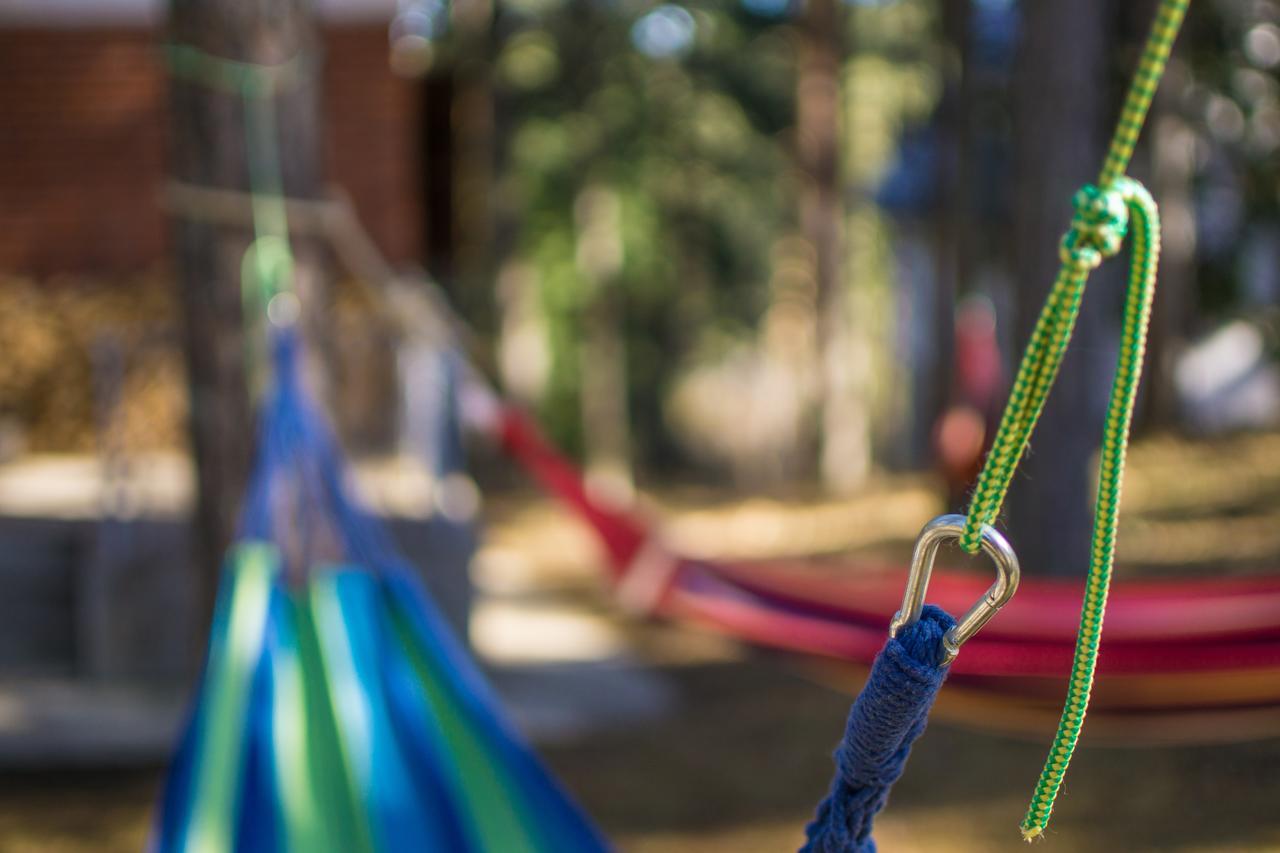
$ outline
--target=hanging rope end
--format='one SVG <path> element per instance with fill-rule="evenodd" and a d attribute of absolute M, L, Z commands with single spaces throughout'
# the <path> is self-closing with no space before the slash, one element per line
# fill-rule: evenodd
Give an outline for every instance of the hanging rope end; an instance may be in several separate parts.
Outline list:
<path fill-rule="evenodd" d="M 1030 844 L 1045 838 L 1045 831 L 1048 825 L 1052 806 L 1050 803 L 1046 809 L 1044 802 L 1035 802 L 1025 815 L 1020 827 L 1020 833 L 1024 841 Z"/>

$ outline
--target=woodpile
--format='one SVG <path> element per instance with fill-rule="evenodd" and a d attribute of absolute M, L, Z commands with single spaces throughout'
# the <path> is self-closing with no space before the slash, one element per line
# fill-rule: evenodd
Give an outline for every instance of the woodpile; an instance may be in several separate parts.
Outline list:
<path fill-rule="evenodd" d="M 0 368 L 0 456 L 24 452 L 90 452 L 108 448 L 130 451 L 183 448 L 185 441 L 186 395 L 176 309 L 168 280 L 158 274 L 108 282 L 61 276 L 42 281 L 0 276 L 0 339 L 4 344 Z"/>
<path fill-rule="evenodd" d="M 0 452 L 0 460 L 25 452 L 131 452 L 186 449 L 187 392 L 181 341 L 181 318 L 171 282 L 161 273 L 111 281 L 58 276 L 44 281 L 0 275 Z M 349 280 L 335 286 L 324 362 L 333 375 L 327 401 L 345 438 L 361 449 L 385 449 L 394 443 L 397 406 L 392 342 L 365 295 Z"/>

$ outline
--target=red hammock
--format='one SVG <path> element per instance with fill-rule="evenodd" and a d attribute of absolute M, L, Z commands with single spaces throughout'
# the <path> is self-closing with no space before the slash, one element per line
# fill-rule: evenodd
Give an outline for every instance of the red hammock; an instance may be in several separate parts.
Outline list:
<path fill-rule="evenodd" d="M 1280 576 L 1231 579 L 1117 582 L 1112 591 L 1090 720 L 1101 718 L 1100 735 L 1151 740 L 1222 740 L 1280 733 Z M 906 569 L 822 575 L 775 563 L 731 564 L 682 557 L 666 549 L 635 510 L 611 506 L 587 493 L 580 471 L 550 446 L 527 416 L 508 408 L 500 419 L 503 446 L 539 484 L 581 516 L 600 537 L 620 599 L 634 609 L 699 624 L 760 645 L 814 656 L 825 672 L 868 665 L 884 642 L 889 621 L 901 601 Z M 1070 670 L 1082 591 L 1081 582 L 1024 578 L 1016 598 L 966 646 L 953 665 L 942 712 L 977 724 L 1024 731 L 1051 729 L 1057 718 L 1063 681 Z M 938 569 L 930 583 L 929 600 L 952 612 L 962 612 L 987 590 L 988 578 Z"/>

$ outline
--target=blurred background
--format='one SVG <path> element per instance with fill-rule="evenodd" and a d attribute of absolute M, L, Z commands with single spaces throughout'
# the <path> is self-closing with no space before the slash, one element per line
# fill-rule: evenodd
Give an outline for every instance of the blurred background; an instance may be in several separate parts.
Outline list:
<path fill-rule="evenodd" d="M 903 563 L 924 520 L 963 507 L 1027 335 L 1052 281 L 1074 190 L 1094 177 L 1155 5 L 1147 0 L 711 0 L 182 0 L 5 0 L 0 7 L 0 761 L 0 849 L 123 850 L 142 847 L 158 781 L 199 662 L 206 620 L 254 438 L 239 276 L 250 233 L 250 178 L 264 152 L 240 98 L 189 74 L 183 49 L 273 67 L 273 110 L 315 384 L 357 465 L 359 482 L 550 763 L 622 850 L 794 849 L 830 774 L 829 757 L 857 683 L 821 678 L 800 662 L 700 631 L 627 617 L 603 588 L 597 543 L 479 438 L 466 445 L 467 476 L 438 460 L 454 448 L 423 389 L 443 382 L 402 331 L 440 323 L 443 298 L 463 322 L 469 356 L 584 466 L 590 487 L 663 519 L 666 540 L 698 557 L 820 559 L 846 554 Z M 1164 253 L 1120 535 L 1119 576 L 1235 576 L 1271 572 L 1280 560 L 1280 5 L 1269 0 L 1195 0 L 1131 169 L 1162 206 Z M 1049 842 L 1063 849 L 1263 850 L 1279 847 L 1280 739 L 1212 746 L 1089 748 L 1088 735 Z M 1082 578 L 1088 562 L 1095 455 L 1115 361 L 1125 272 L 1118 261 L 1095 274 L 1072 349 L 1011 495 L 1006 523 L 1027 575 Z M 938 723 L 922 742 L 879 832 L 884 850 L 1010 848 L 1050 731 L 1029 739 Z M 478 522 L 478 540 L 439 520 Z"/>

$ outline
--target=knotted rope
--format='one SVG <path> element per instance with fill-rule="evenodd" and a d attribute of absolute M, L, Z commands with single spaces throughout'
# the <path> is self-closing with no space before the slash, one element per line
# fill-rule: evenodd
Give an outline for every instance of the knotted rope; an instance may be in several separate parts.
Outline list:
<path fill-rule="evenodd" d="M 1060 725 L 1021 829 L 1028 841 L 1044 832 L 1080 733 L 1091 691 L 1112 570 L 1125 454 L 1144 355 L 1159 253 L 1159 219 L 1156 204 L 1145 188 L 1124 174 L 1190 0 L 1162 0 L 1098 181 L 1081 189 L 1073 199 L 1074 215 L 1060 246 L 1060 268 L 1029 341 L 992 447 L 976 487 L 958 542 L 970 554 L 981 550 L 984 530 L 996 520 L 1011 481 L 1061 365 L 1090 273 L 1121 249 L 1128 235 L 1132 244 L 1119 359 L 1106 416 L 1089 572 L 1068 693 Z M 943 636 L 954 623 L 946 613 L 926 605 L 921 618 L 890 639 L 874 663 L 869 680 L 853 705 L 842 744 L 835 754 L 837 772 L 831 790 L 808 828 L 805 851 L 870 853 L 876 848 L 871 837 L 872 821 L 886 803 L 890 787 L 901 774 L 913 742 L 920 734 L 948 668 L 940 664 Z"/>
<path fill-rule="evenodd" d="M 978 553 L 983 526 L 994 523 L 1058 371 L 1076 321 L 1089 273 L 1119 252 L 1128 234 L 1132 243 L 1120 355 L 1106 415 L 1089 570 L 1068 694 L 1060 725 L 1021 830 L 1028 840 L 1043 833 L 1079 736 L 1091 692 L 1114 557 L 1119 504 L 1128 436 L 1144 357 L 1159 251 L 1159 217 L 1155 201 L 1142 185 L 1124 175 L 1190 0 L 1162 0 L 1096 185 L 1086 186 L 1075 195 L 1073 220 L 1060 246 L 1061 267 L 1032 333 L 1012 387 L 1006 409 L 972 498 L 960 544 L 968 553 Z"/>
<path fill-rule="evenodd" d="M 1073 200 L 1074 214 L 1069 231 L 1064 235 L 1060 248 L 1060 258 L 1062 265 L 1080 273 L 1087 273 L 1101 265 L 1102 261 L 1117 254 L 1121 248 L 1128 229 L 1129 220 L 1126 193 L 1114 184 L 1104 190 L 1089 184 L 1079 190 Z"/>

